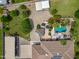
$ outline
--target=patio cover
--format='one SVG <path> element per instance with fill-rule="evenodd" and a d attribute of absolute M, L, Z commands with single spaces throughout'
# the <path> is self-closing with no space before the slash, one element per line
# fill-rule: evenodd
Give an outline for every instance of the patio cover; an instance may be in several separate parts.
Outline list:
<path fill-rule="evenodd" d="M 36 10 L 37 11 L 49 8 L 49 0 L 45 0 L 47 1 L 43 1 L 35 2 Z"/>

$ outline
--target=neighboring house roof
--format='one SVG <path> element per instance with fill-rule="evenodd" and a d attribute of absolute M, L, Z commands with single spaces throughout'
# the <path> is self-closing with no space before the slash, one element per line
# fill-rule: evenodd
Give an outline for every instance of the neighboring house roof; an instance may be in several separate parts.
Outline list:
<path fill-rule="evenodd" d="M 7 3 L 7 0 L 0 0 L 0 5 L 3 5 Z"/>
<path fill-rule="evenodd" d="M 5 59 L 16 59 L 14 58 L 19 59 L 31 59 L 32 57 L 32 45 L 27 44 L 27 41 L 26 44 L 23 40 L 24 44 L 20 45 L 22 44 L 19 44 L 20 47 L 18 48 L 20 49 L 19 52 L 20 53 L 19 56 L 15 56 L 15 52 L 17 52 L 15 50 L 16 44 L 14 43 L 18 42 L 16 43 L 21 43 L 23 42 L 16 41 L 15 37 L 14 37 L 8 36 L 10 37 L 5 37 Z M 22 41 L 22 38 L 20 38 L 18 39 Z"/>
<path fill-rule="evenodd" d="M 20 48 L 20 58 L 24 58 L 22 59 L 26 58 L 24 59 L 28 58 L 32 58 L 32 46 L 30 45 L 21 45 Z"/>
<path fill-rule="evenodd" d="M 15 38 L 13 37 L 5 37 L 5 59 L 15 59 L 14 55 L 15 57 Z"/>
<path fill-rule="evenodd" d="M 49 0 L 44 0 L 46 1 L 41 1 L 35 2 L 36 9 L 37 11 L 49 8 Z"/>

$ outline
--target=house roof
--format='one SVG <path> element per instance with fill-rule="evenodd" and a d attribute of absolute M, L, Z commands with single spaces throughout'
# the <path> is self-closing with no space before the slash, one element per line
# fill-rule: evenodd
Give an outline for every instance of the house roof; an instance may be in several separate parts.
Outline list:
<path fill-rule="evenodd" d="M 7 0 L 0 0 L 0 4 L 6 4 L 7 2 Z"/>
<path fill-rule="evenodd" d="M 42 44 L 40 45 L 42 49 L 44 49 L 41 51 L 42 54 L 45 51 L 47 55 L 44 54 L 44 55 L 42 55 L 40 54 L 39 50 L 41 50 L 39 47 L 36 48 L 33 46 L 33 58 L 32 59 L 73 59 L 74 58 L 74 45 L 73 45 L 73 41 L 67 41 L 67 44 L 64 46 L 60 44 L 60 42 L 59 41 L 43 41 L 41 42 Z M 37 50 L 37 49 L 39 49 Z M 43 50 L 45 50 L 43 51 Z"/>
<path fill-rule="evenodd" d="M 55 54 L 58 53 L 63 57 L 60 59 L 73 59 L 74 57 L 74 45 L 73 41 L 67 41 L 67 43 L 64 47 L 59 41 L 50 41 L 46 42 L 42 42 L 42 46 L 43 44 L 49 51 L 53 56 L 53 58 Z"/>

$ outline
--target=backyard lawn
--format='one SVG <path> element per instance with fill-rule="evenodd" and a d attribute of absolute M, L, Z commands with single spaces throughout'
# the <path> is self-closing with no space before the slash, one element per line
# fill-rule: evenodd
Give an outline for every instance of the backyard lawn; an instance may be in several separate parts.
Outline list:
<path fill-rule="evenodd" d="M 58 10 L 58 14 L 59 14 L 63 16 L 73 16 L 75 11 L 78 9 L 79 9 L 79 0 L 52 0 L 51 5 L 51 9 L 57 9 Z"/>
<path fill-rule="evenodd" d="M 22 15 L 17 16 L 19 17 L 14 17 L 14 19 L 10 22 L 9 26 L 10 28 L 9 33 L 6 33 L 8 34 L 11 33 L 9 34 L 13 34 L 17 32 L 21 37 L 27 38 L 29 34 L 29 33 L 24 32 L 23 30 L 24 28 L 22 26 L 23 19 L 24 20 L 26 19 L 22 17 Z M 27 28 L 26 27 L 26 29 L 27 29 Z M 30 30 L 30 29 L 29 28 L 29 30 Z"/>
<path fill-rule="evenodd" d="M 13 10 L 9 12 L 11 17 L 12 17 L 12 20 L 8 23 L 9 24 L 4 27 L 7 29 L 6 34 L 7 35 L 16 35 L 17 34 L 22 37 L 26 39 L 30 37 L 30 33 L 32 29 L 31 22 L 30 20 L 32 19 L 29 19 L 29 14 L 30 16 L 29 12 L 30 14 L 30 10 L 23 5 L 22 6 L 26 9 L 22 9 L 18 8 L 17 10 Z M 6 28 L 7 26 L 8 28 Z M 6 24 L 6 23 L 5 22 L 5 24 Z"/>

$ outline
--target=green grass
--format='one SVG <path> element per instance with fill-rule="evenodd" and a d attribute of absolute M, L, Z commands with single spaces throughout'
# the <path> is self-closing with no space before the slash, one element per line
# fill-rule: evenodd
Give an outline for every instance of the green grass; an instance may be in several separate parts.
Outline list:
<path fill-rule="evenodd" d="M 13 3 L 19 3 L 28 1 L 30 0 L 12 0 Z"/>
<path fill-rule="evenodd" d="M 2 59 L 2 31 L 0 29 L 0 59 Z"/>
<path fill-rule="evenodd" d="M 29 35 L 26 35 L 26 33 L 23 33 L 22 28 L 21 22 L 26 18 L 21 17 L 23 16 L 21 15 L 17 16 L 19 17 L 14 17 L 14 19 L 10 22 L 9 27 L 10 25 L 10 31 L 8 32 L 12 34 L 16 32 L 19 34 L 20 34 L 20 36 L 25 38 Z"/>
<path fill-rule="evenodd" d="M 52 9 L 57 9 L 58 10 L 58 14 L 59 14 L 63 16 L 73 16 L 75 11 L 78 9 L 79 9 L 79 0 L 52 0 L 51 5 L 51 9 L 54 8 Z"/>
<path fill-rule="evenodd" d="M 18 16 L 12 16 L 13 19 L 9 22 L 9 27 L 10 28 L 9 31 L 6 32 L 6 35 L 9 36 L 11 34 L 11 35 L 14 35 L 14 33 L 16 33 L 17 32 L 17 34 L 19 34 L 19 36 L 23 37 L 23 38 L 28 39 L 30 37 L 31 25 L 30 25 L 29 18 L 28 21 L 25 22 L 25 20 L 28 18 L 27 16 L 25 17 L 23 16 L 23 14 L 22 14 L 22 10 L 19 10 L 20 14 Z M 23 23 L 24 21 L 25 23 Z M 26 24 L 24 25 L 24 24 Z M 11 14 L 10 14 L 11 15 Z M 24 27 L 23 26 L 24 26 Z"/>

